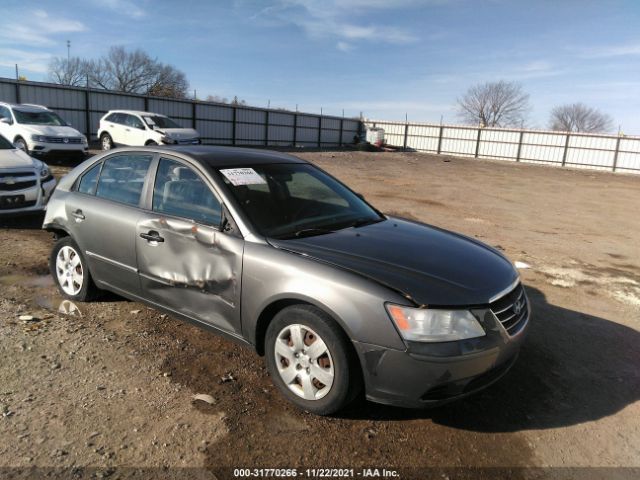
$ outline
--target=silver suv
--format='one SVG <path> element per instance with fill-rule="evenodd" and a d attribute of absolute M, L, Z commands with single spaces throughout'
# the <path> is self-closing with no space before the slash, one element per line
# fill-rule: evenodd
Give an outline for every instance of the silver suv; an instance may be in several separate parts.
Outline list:
<path fill-rule="evenodd" d="M 343 184 L 315 166 L 290 155 L 266 151 L 218 147 L 126 148 L 102 154 L 80 165 L 62 179 L 51 200 L 43 226 L 58 236 L 50 258 L 50 270 L 62 294 L 71 300 L 89 301 L 101 288 L 147 304 L 249 346 L 265 356 L 270 375 L 283 394 L 302 409 L 328 415 L 347 405 L 363 388 L 369 400 L 412 407 L 433 405 L 473 393 L 498 379 L 513 365 L 529 324 L 529 302 L 514 267 L 499 251 L 470 238 L 421 223 L 385 216 Z"/>

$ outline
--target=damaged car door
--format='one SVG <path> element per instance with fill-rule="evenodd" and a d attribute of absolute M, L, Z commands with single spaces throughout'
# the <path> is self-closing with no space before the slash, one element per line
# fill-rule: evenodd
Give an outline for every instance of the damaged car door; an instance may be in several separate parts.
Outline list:
<path fill-rule="evenodd" d="M 242 238 L 221 231 L 222 203 L 203 176 L 191 165 L 179 160 L 162 156 L 151 169 L 155 179 L 152 190 L 148 192 L 150 209 L 144 212 L 136 226 L 136 249 L 141 286 L 146 298 L 168 309 L 234 334 L 240 334 L 240 284 L 244 243 Z"/>

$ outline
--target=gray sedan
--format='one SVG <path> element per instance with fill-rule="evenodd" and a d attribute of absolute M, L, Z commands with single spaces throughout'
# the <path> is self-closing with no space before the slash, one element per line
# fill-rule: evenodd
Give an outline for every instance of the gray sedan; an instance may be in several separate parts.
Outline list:
<path fill-rule="evenodd" d="M 270 375 L 285 397 L 304 410 L 320 414 L 334 414 L 363 392 L 374 402 L 413 407 L 435 405 L 471 394 L 500 378 L 514 362 L 528 326 L 531 309 L 515 268 L 500 252 L 473 239 L 429 225 L 383 215 L 358 194 L 316 166 L 290 155 L 262 150 L 195 146 L 171 148 L 158 147 L 117 149 L 87 160 L 61 180 L 50 201 L 43 227 L 57 237 L 50 259 L 50 269 L 62 295 L 76 301 L 88 301 L 105 289 L 146 304 L 245 344 L 265 356 Z"/>

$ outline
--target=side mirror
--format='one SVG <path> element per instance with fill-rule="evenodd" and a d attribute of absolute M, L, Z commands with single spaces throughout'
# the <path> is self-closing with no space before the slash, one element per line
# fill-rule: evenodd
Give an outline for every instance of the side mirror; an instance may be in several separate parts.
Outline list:
<path fill-rule="evenodd" d="M 12 125 L 13 123 L 13 121 L 9 118 L 4 117 L 0 119 L 0 123 L 3 123 L 8 125 Z"/>
<path fill-rule="evenodd" d="M 361 200 L 365 200 L 365 198 L 363 194 L 359 193 L 356 192 L 356 196 L 360 198 Z"/>

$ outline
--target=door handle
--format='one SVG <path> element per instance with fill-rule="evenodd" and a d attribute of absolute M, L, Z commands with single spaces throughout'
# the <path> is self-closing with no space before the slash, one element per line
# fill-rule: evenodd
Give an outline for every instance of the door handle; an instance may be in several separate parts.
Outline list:
<path fill-rule="evenodd" d="M 124 129 L 128 132 L 131 131 L 129 128 Z"/>
<path fill-rule="evenodd" d="M 147 233 L 140 233 L 140 237 L 148 241 L 149 242 L 156 242 L 160 243 L 164 242 L 164 238 L 160 236 L 158 232 L 154 231 L 150 231 Z"/>
<path fill-rule="evenodd" d="M 72 212 L 72 216 L 74 216 L 75 217 L 77 222 L 83 221 L 85 218 L 84 214 L 83 214 L 82 210 L 78 209 L 76 211 Z"/>

